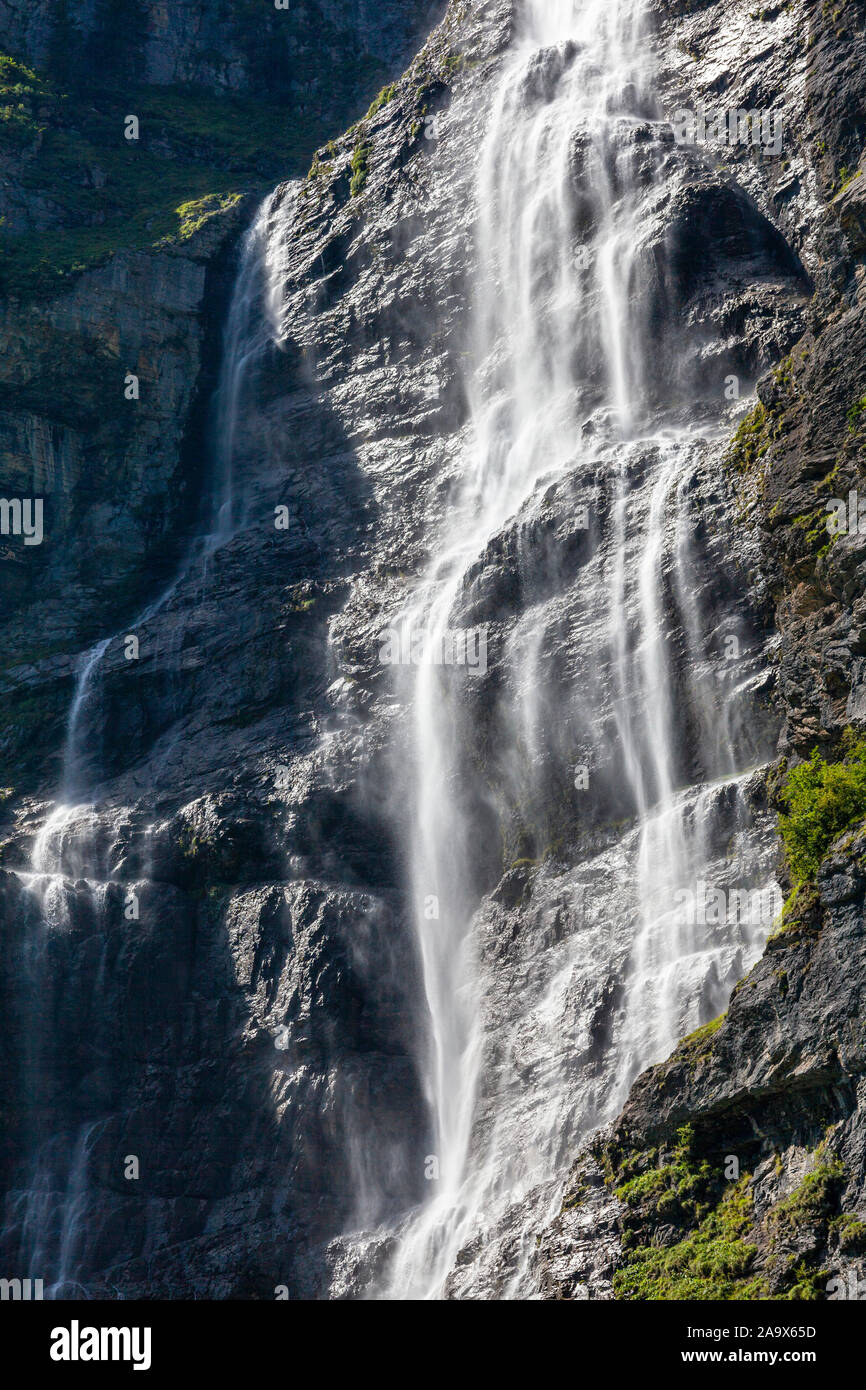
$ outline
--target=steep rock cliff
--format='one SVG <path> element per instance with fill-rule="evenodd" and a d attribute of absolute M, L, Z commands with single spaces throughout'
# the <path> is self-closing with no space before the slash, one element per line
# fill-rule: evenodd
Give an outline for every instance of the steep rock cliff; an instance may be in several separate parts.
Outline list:
<path fill-rule="evenodd" d="M 7 738 L 25 794 L 5 801 L 3 1001 L 20 1026 L 3 1034 L 7 1264 L 33 1229 L 50 1277 L 100 1292 L 173 1296 L 358 1296 L 375 1285 L 406 1212 L 424 1197 L 430 1124 L 416 1063 L 425 1022 L 395 829 L 407 714 L 378 658 L 382 632 L 424 564 L 467 443 L 467 405 L 462 365 L 475 264 L 472 168 L 515 13 L 507 0 L 454 5 L 410 69 L 348 134 L 319 150 L 307 180 L 281 186 L 266 209 L 276 342 L 262 353 L 236 453 L 248 524 L 151 617 L 152 557 L 195 521 L 161 512 L 156 538 L 107 549 L 106 563 L 127 607 L 106 590 L 82 603 L 76 637 L 6 673 L 17 694 Z M 792 3 L 752 20 L 746 6 L 657 6 L 651 40 L 662 68 L 661 116 L 692 100 L 773 107 L 784 89 L 792 143 L 779 161 L 735 150 L 718 160 L 680 150 L 647 119 L 635 141 L 668 151 L 664 182 L 641 227 L 647 319 L 659 327 L 652 389 L 661 403 L 674 378 L 695 402 L 675 423 L 709 427 L 691 446 L 685 519 L 701 546 L 694 593 L 710 628 L 735 620 L 745 653 L 734 675 L 702 655 L 702 679 L 745 688 L 750 716 L 741 751 L 756 766 L 774 757 L 779 726 L 803 724 L 790 691 L 813 675 L 808 638 L 784 646 L 775 690 L 773 600 L 785 636 L 785 548 L 768 549 L 792 486 L 744 468 L 725 478 L 714 426 L 731 374 L 767 401 L 789 383 L 766 373 L 824 324 L 826 372 L 837 365 L 831 325 L 854 306 L 859 208 L 853 183 L 832 206 L 834 170 L 860 156 L 850 101 L 861 39 L 815 6 Z M 858 983 L 838 989 L 839 959 L 852 969 L 862 918 L 854 850 L 820 883 L 829 917 L 780 937 L 734 996 L 726 1021 L 637 1083 L 615 1132 L 581 1158 L 572 1188 L 521 1189 L 460 1253 L 449 1293 L 501 1297 L 525 1263 L 545 1296 L 607 1296 L 624 1244 L 641 1249 L 658 1226 L 669 1245 L 714 1214 L 725 1191 L 717 1168 L 730 1153 L 755 1177 L 758 1214 L 794 1194 L 819 1141 L 819 1230 L 809 1248 L 749 1237 L 751 1212 L 724 1210 L 741 1245 L 730 1278 L 773 1278 L 775 1292 L 807 1287 L 857 1199 Z M 602 762 L 590 805 L 576 794 L 572 768 L 599 739 L 579 716 L 553 720 L 541 781 L 515 785 L 507 760 L 507 673 L 493 662 L 468 711 L 483 751 L 476 796 L 477 935 L 491 985 L 479 1141 L 501 1125 L 520 1148 L 553 1073 L 571 1077 L 570 1108 L 590 1130 L 619 1084 L 609 1046 L 621 1009 L 635 912 L 620 767 Z M 600 446 L 494 540 L 462 597 L 462 621 L 488 623 L 502 651 L 528 607 L 543 604 L 551 710 L 591 673 L 600 726 L 612 720 L 612 674 L 597 641 L 604 614 L 585 602 L 612 549 L 611 459 Z M 194 485 L 196 463 L 177 461 L 205 438 L 193 404 L 214 380 L 200 326 L 247 205 L 237 204 L 170 251 L 124 253 L 27 320 L 104 337 L 109 298 L 141 276 L 136 300 L 169 291 L 155 323 L 158 346 L 179 343 L 180 364 L 160 380 L 159 408 L 130 436 L 132 492 L 118 501 L 120 524 L 160 469 L 159 489 Z M 37 726 L 58 750 L 75 653 L 95 634 L 114 635 L 104 654 L 91 727 L 107 734 L 93 754 L 100 794 L 53 831 L 61 874 L 34 885 L 29 866 L 58 778 L 26 749 Z M 773 783 L 761 772 L 743 778 L 742 794 L 705 802 L 715 882 L 744 881 L 732 850 L 748 832 L 751 882 L 774 861 Z M 730 940 L 682 1013 L 683 1030 L 720 1012 L 757 947 Z M 683 787 L 699 782 L 705 725 L 695 704 L 681 742 Z M 544 1023 L 544 1000 L 567 960 L 566 1032 Z M 675 679 L 684 689 L 695 658 L 671 600 Z M 69 528 L 84 567 L 102 530 L 95 514 L 90 529 Z M 587 535 L 574 526 L 575 500 L 590 498 L 598 528 Z M 650 448 L 630 466 L 639 500 L 655 460 Z M 122 357 L 148 353 L 138 322 L 123 336 Z M 13 455 L 33 428 L 27 411 L 10 425 Z M 838 400 L 814 428 L 839 428 L 850 403 Z M 121 634 L 127 612 L 142 654 L 128 662 Z M 550 1202 L 565 1208 L 552 1226 L 527 1227 Z M 87 478 L 83 447 L 71 437 L 67 455 Z M 141 1162 L 135 1188 L 124 1174 L 129 1154 Z M 832 999 L 830 1041 L 815 1036 Z M 285 506 L 291 526 L 275 530 L 274 509 Z M 807 689 L 824 728 L 826 699 Z M 659 1215 L 657 1199 L 687 1181 Z M 93 414 L 76 426 L 91 441 Z"/>
<path fill-rule="evenodd" d="M 550 1296 L 653 1298 L 857 1298 L 864 1272 L 863 1031 L 864 848 L 855 815 L 853 827 L 830 845 L 813 881 L 793 895 L 762 959 L 736 988 L 725 1016 L 684 1041 L 668 1061 L 640 1076 L 619 1119 L 578 1162 L 558 1219 L 542 1239 L 538 1265 Z M 773 591 L 778 649 L 781 766 L 770 792 L 777 805 L 786 767 L 819 748 L 832 759 L 842 756 L 841 735 L 862 727 L 862 548 L 857 525 L 857 490 L 863 479 L 862 403 L 866 381 L 863 299 L 863 7 L 851 4 L 836 8 L 806 4 L 774 7 L 756 17 L 766 43 L 737 52 L 746 11 L 722 6 L 670 6 L 671 43 L 694 61 L 692 87 L 709 106 L 723 104 L 777 106 L 785 111 L 784 159 L 760 164 L 749 186 L 813 275 L 815 288 L 803 337 L 757 385 L 758 403 L 738 429 L 728 459 L 745 507 L 762 529 L 762 569 Z M 833 526 L 833 499 L 844 504 L 845 525 Z M 606 1236 L 596 1249 L 588 1236 L 597 1223 Z M 781 862 L 781 880 L 792 888 L 790 867 Z"/>
<path fill-rule="evenodd" d="M 310 102 L 337 115 L 344 85 L 353 84 L 356 100 L 382 72 L 390 72 L 413 51 L 445 9 L 440 0 L 382 0 L 375 4 L 350 0 L 310 0 L 302 5 L 256 4 L 246 0 L 184 0 L 170 5 L 161 0 L 94 0 L 81 6 L 64 0 L 40 0 L 36 5 L 7 0 L 0 13 L 0 47 L 36 67 L 73 80 L 79 87 L 134 84 L 193 85 L 221 92 L 249 92 L 287 102 Z"/>

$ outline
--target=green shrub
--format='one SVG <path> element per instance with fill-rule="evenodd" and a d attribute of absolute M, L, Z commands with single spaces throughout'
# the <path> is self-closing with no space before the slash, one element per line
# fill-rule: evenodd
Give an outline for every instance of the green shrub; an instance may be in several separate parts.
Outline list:
<path fill-rule="evenodd" d="M 745 473 L 766 453 L 771 441 L 770 432 L 770 416 L 762 403 L 758 401 L 753 408 L 738 425 L 727 453 L 727 463 Z"/>
<path fill-rule="evenodd" d="M 866 738 L 849 741 L 844 761 L 827 763 L 816 748 L 810 758 L 790 771 L 781 796 L 788 811 L 780 819 L 782 837 L 794 882 L 804 882 L 814 877 L 832 841 L 847 829 L 856 825 L 866 817 Z"/>
<path fill-rule="evenodd" d="M 370 150 L 370 145 L 362 140 L 354 148 L 351 159 L 351 170 L 350 193 L 353 198 L 361 193 L 366 184 L 368 177 L 368 158 Z"/>
<path fill-rule="evenodd" d="M 366 118 L 369 119 L 377 113 L 380 109 L 389 104 L 394 98 L 396 94 L 396 84 L 392 83 L 381 90 L 370 106 L 366 114 Z"/>
<path fill-rule="evenodd" d="M 854 431 L 858 429 L 860 424 L 861 418 L 866 412 L 866 395 L 863 395 L 850 406 L 846 414 L 849 430 Z"/>

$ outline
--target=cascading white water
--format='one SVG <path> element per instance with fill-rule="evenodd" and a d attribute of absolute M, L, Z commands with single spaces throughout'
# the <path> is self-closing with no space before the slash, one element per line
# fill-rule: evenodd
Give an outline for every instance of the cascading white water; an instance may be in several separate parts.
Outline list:
<path fill-rule="evenodd" d="M 564 947 L 557 965 L 507 1039 L 485 1037 L 485 1012 L 498 984 L 482 962 L 474 914 L 478 906 L 462 787 L 474 768 L 459 714 L 466 687 L 432 661 L 422 661 L 414 674 L 413 814 L 409 850 L 414 913 L 430 1020 L 430 1041 L 422 1061 L 432 1119 L 437 1177 L 430 1200 L 404 1225 L 382 1294 L 389 1297 L 436 1298 L 446 1292 L 460 1252 L 504 1212 L 537 1191 L 527 1229 L 557 1196 L 563 1156 L 593 1125 L 616 1112 L 637 1070 L 664 1055 L 707 999 L 731 942 L 708 942 L 676 924 L 671 904 L 676 889 L 698 876 L 709 852 L 705 828 L 717 789 L 680 786 L 677 749 L 679 719 L 665 632 L 663 575 L 681 483 L 693 466 L 686 434 L 659 430 L 644 400 L 645 355 L 651 350 L 634 291 L 639 218 L 648 174 L 630 134 L 651 117 L 644 0 L 523 0 L 517 35 L 493 104 L 477 175 L 478 257 L 470 399 L 475 444 L 440 538 L 438 556 L 402 622 L 411 632 L 425 631 L 429 651 L 443 650 L 473 570 L 495 537 L 531 507 L 538 488 L 566 475 L 582 448 L 580 424 L 592 411 L 607 440 L 593 447 L 611 466 L 613 533 L 595 568 L 614 683 L 613 711 L 617 749 L 636 822 L 622 849 L 634 884 L 634 942 L 612 1043 L 612 1078 L 581 1112 L 573 1099 L 574 1081 L 556 1035 L 566 1018 L 581 945 Z M 525 613 L 503 659 L 523 697 L 516 718 L 530 753 L 540 743 L 540 706 L 535 693 L 544 612 Z M 521 1033 L 534 1033 L 532 1063 L 543 1077 L 544 1097 L 515 1097 L 515 1077 L 484 1055 L 528 1046 Z M 525 1292 L 526 1252 L 514 1261 L 504 1296 Z M 735 760 L 728 745 L 713 776 L 733 780 Z M 680 536 L 677 564 L 686 564 L 687 548 Z M 502 1109 L 490 1096 L 499 1086 Z"/>
<path fill-rule="evenodd" d="M 683 1020 L 694 1016 L 690 1007 L 713 965 L 717 947 L 695 921 L 684 920 L 679 894 L 700 880 L 712 856 L 713 803 L 722 787 L 730 786 L 737 794 L 753 768 L 738 769 L 735 745 L 723 723 L 714 731 L 701 727 L 701 754 L 712 779 L 695 787 L 682 785 L 678 754 L 683 745 L 683 709 L 677 709 L 666 637 L 663 570 L 666 550 L 673 550 L 673 577 L 689 649 L 699 653 L 706 644 L 684 574 L 690 557 L 683 536 L 683 501 L 679 489 L 689 470 L 688 437 L 679 432 L 658 441 L 658 465 L 650 482 L 644 518 L 632 514 L 631 525 L 640 543 L 640 557 L 630 552 L 626 533 L 628 456 L 618 482 L 615 582 L 611 607 L 611 645 L 616 654 L 617 693 L 616 724 L 638 817 L 635 874 L 638 907 L 637 926 L 618 1036 L 619 1076 L 611 1108 L 619 1109 L 636 1074 L 651 1062 L 667 1055 L 687 1029 Z M 634 643 L 628 628 L 630 569 L 638 617 L 638 639 Z M 713 710 L 718 713 L 719 694 L 714 691 Z M 634 700 L 634 691 L 643 692 L 640 704 Z"/>
<path fill-rule="evenodd" d="M 212 466 L 208 481 L 210 504 L 207 532 L 194 537 L 185 550 L 175 576 L 122 632 L 140 631 L 168 605 L 187 580 L 201 570 L 203 583 L 209 560 L 230 541 L 240 521 L 241 501 L 235 488 L 234 463 L 236 430 L 253 366 L 274 335 L 274 292 L 268 266 L 270 220 L 273 194 L 263 202 L 245 238 L 224 333 L 224 345 L 210 431 Z M 35 872 L 47 874 L 62 872 L 64 830 L 80 817 L 99 771 L 88 767 L 94 730 L 93 716 L 100 668 L 107 649 L 123 635 L 117 634 L 100 640 L 79 658 L 74 692 L 67 721 L 60 794 L 57 805 L 35 841 L 32 863 Z M 79 861 L 76 872 L 86 872 L 84 861 Z"/>
<path fill-rule="evenodd" d="M 193 601 L 207 582 L 210 562 L 243 525 L 243 500 L 234 472 L 237 427 L 256 363 L 275 335 L 274 289 L 269 261 L 272 194 L 261 206 L 245 238 L 224 334 L 223 351 L 210 431 L 211 468 L 206 483 L 208 489 L 207 530 L 190 541 L 172 580 L 121 633 L 101 640 L 79 658 L 74 693 L 69 710 L 58 801 L 33 843 L 30 874 L 20 876 L 39 904 L 39 933 L 68 929 L 69 874 L 88 883 L 98 921 L 102 921 L 105 891 L 94 832 L 98 819 L 93 802 L 102 771 L 93 749 L 102 720 L 98 696 L 102 661 L 110 645 L 129 632 L 141 632 L 190 584 L 196 585 Z M 80 1224 L 86 1213 L 90 1141 L 98 1122 L 82 1127 L 77 1137 L 52 1135 L 35 1149 L 27 1188 L 10 1196 L 13 1219 L 20 1227 L 21 1262 L 31 1275 L 48 1281 L 52 1293 L 76 1281 L 76 1262 L 82 1247 Z M 34 943 L 34 989 L 38 989 L 44 943 Z"/>
<path fill-rule="evenodd" d="M 516 1211 L 517 1237 L 498 1296 L 527 1293 L 531 1237 L 560 1199 L 562 1173 L 582 1136 L 617 1110 L 637 1069 L 663 1055 L 710 1001 L 722 1003 L 736 944 L 722 935 L 710 942 L 675 918 L 671 892 L 696 880 L 714 851 L 707 831 L 721 791 L 737 792 L 747 769 L 734 751 L 735 701 L 707 739 L 706 783 L 688 786 L 679 768 L 680 694 L 672 684 L 667 582 L 677 591 L 683 641 L 697 651 L 707 635 L 690 593 L 687 493 L 694 439 L 661 426 L 647 406 L 644 391 L 649 342 L 635 285 L 642 198 L 653 160 L 631 136 L 653 122 L 642 0 L 520 0 L 519 26 L 490 111 L 477 174 L 478 255 L 469 392 L 475 443 L 439 540 L 437 558 L 402 618 L 404 631 L 427 633 L 430 649 L 446 648 L 482 556 L 509 527 L 520 536 L 542 493 L 591 454 L 609 510 L 604 542 L 580 576 L 587 622 L 598 630 L 611 677 L 611 737 L 632 819 L 615 846 L 600 849 L 557 887 L 582 929 L 558 941 L 543 964 L 519 959 L 510 1011 L 501 1003 L 488 923 L 480 922 L 472 815 L 478 801 L 476 761 L 462 713 L 468 675 L 423 662 L 413 674 L 413 757 L 407 836 L 413 906 L 430 1026 L 422 1064 L 439 1175 L 428 1203 L 402 1224 L 390 1269 L 378 1294 L 432 1299 L 450 1291 L 458 1267 L 471 1270 L 463 1289 L 493 1288 L 474 1243 Z M 274 330 L 266 204 L 248 240 L 228 319 L 217 406 L 209 530 L 190 545 L 177 576 L 130 627 L 143 628 L 191 584 L 207 584 L 209 563 L 244 523 L 235 448 L 251 371 Z M 61 802 L 35 843 L 31 881 L 47 932 L 63 925 L 70 871 L 100 890 L 91 826 L 99 776 L 87 752 L 109 638 L 82 655 L 70 711 Z M 94 1127 L 83 1127 L 41 1147 L 23 1204 L 28 1273 L 63 1283 L 77 1279 Z M 542 598 L 530 601 L 493 657 L 509 677 L 515 764 L 525 757 L 527 781 L 544 797 L 546 639 L 551 616 Z M 627 958 L 618 961 L 623 998 L 609 1029 L 607 1070 L 578 1094 L 576 1075 L 591 1050 L 593 1026 L 585 1003 L 616 953 L 608 888 L 615 880 L 630 937 Z M 591 704 L 593 671 L 586 670 L 586 689 L 574 689 L 574 706 Z M 388 1203 L 358 1201 L 373 1223 Z M 545 918 L 526 931 L 554 934 Z M 503 809 L 491 789 L 491 811 Z"/>

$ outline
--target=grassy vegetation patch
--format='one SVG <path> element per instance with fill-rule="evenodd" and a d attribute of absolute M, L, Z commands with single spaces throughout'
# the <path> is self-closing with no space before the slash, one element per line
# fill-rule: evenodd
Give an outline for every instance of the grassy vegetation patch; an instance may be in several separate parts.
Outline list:
<path fill-rule="evenodd" d="M 353 198 L 362 193 L 370 175 L 370 169 L 367 162 L 370 157 L 370 145 L 364 140 L 359 140 L 352 151 L 352 180 L 349 184 L 349 191 Z"/>
<path fill-rule="evenodd" d="M 369 119 L 375 115 L 378 111 L 389 104 L 394 98 L 396 94 L 396 84 L 392 83 L 381 90 L 370 106 L 366 114 L 366 118 Z"/>
<path fill-rule="evenodd" d="M 361 140 L 354 147 L 351 159 L 351 170 L 350 193 L 352 197 L 359 195 L 363 190 L 367 182 L 369 175 L 368 161 L 371 147 L 368 142 Z"/>
<path fill-rule="evenodd" d="M 828 1274 L 821 1264 L 830 1241 L 843 1252 L 854 1253 L 864 1248 L 866 1225 L 854 1214 L 838 1214 L 846 1172 L 841 1161 L 828 1153 L 825 1141 L 814 1151 L 814 1165 L 790 1195 L 774 1205 L 763 1219 L 756 1215 L 753 1178 L 750 1173 L 725 1177 L 720 1166 L 699 1155 L 691 1126 L 678 1130 L 676 1148 L 669 1161 L 659 1163 L 656 1149 L 609 1156 L 609 1183 L 625 1177 L 616 1188 L 616 1196 L 628 1208 L 622 1219 L 623 1261 L 614 1277 L 614 1296 L 626 1300 L 679 1301 L 766 1299 L 798 1300 L 824 1298 Z"/>
<path fill-rule="evenodd" d="M 774 939 L 785 933 L 794 933 L 799 928 L 814 922 L 816 910 L 819 906 L 820 901 L 817 889 L 812 882 L 801 882 L 796 884 L 783 906 L 782 912 L 774 925 L 774 930 L 770 939 Z"/>
<path fill-rule="evenodd" d="M 844 164 L 840 169 L 838 179 L 838 192 L 841 193 L 853 182 L 862 176 L 862 170 L 858 169 L 854 170 L 849 170 Z"/>
<path fill-rule="evenodd" d="M 715 1034 L 719 1029 L 727 1016 L 723 1013 L 713 1020 L 695 1030 L 681 1041 L 680 1046 L 690 1048 L 702 1048 Z"/>
<path fill-rule="evenodd" d="M 770 415 L 760 400 L 738 425 L 728 450 L 727 461 L 741 472 L 749 472 L 768 450 L 771 440 Z"/>
<path fill-rule="evenodd" d="M 744 1177 L 729 1188 L 717 1206 L 706 1215 L 694 1233 L 667 1247 L 649 1245 L 630 1250 L 626 1262 L 614 1276 L 614 1293 L 619 1299 L 660 1301 L 754 1299 L 764 1295 L 764 1282 L 751 1273 L 758 1247 L 747 1239 L 754 1223 L 753 1202 L 749 1175 Z"/>
<path fill-rule="evenodd" d="M 866 412 L 866 395 L 863 395 L 850 406 L 846 414 L 849 430 L 855 431 L 859 428 L 862 418 Z"/>
<path fill-rule="evenodd" d="M 212 218 L 220 215 L 241 200 L 242 195 L 238 193 L 228 193 L 224 194 L 209 194 L 181 205 L 176 209 L 179 220 L 177 239 L 184 242 L 194 235 Z"/>
<path fill-rule="evenodd" d="M 709 1163 L 694 1156 L 692 1128 L 686 1126 L 677 1131 L 677 1143 L 669 1161 L 655 1167 L 646 1167 L 647 1157 L 651 1163 L 654 1154 L 627 1156 L 620 1162 L 618 1172 L 626 1180 L 615 1188 L 617 1199 L 631 1207 L 643 1206 L 650 1198 L 656 1214 L 699 1221 L 707 1214 L 716 1177 Z M 636 1165 L 640 1165 L 640 1171 L 634 1171 Z"/>
<path fill-rule="evenodd" d="M 827 762 L 816 748 L 809 759 L 789 771 L 780 798 L 787 811 L 780 817 L 780 827 L 788 863 L 796 884 L 814 879 L 832 841 L 845 831 L 856 826 L 866 818 L 866 738 L 848 736 L 842 761 Z"/>
<path fill-rule="evenodd" d="M 303 175 L 330 128 L 303 104 L 287 107 L 188 88 L 136 87 L 121 96 L 109 93 L 71 94 L 9 57 L 0 57 L 0 158 L 6 161 L 8 181 L 34 209 L 35 226 L 24 226 L 10 218 L 0 228 L 0 292 L 22 298 L 50 296 L 72 276 L 100 264 L 122 248 L 143 249 L 172 240 L 181 242 L 248 192 L 266 193 L 279 179 Z M 139 119 L 139 140 L 125 139 L 125 118 L 132 113 Z"/>
<path fill-rule="evenodd" d="M 830 1227 L 836 1238 L 841 1252 L 850 1255 L 866 1253 L 866 1224 L 852 1212 L 833 1218 L 830 1223 Z"/>
<path fill-rule="evenodd" d="M 797 1188 L 786 1198 L 776 1205 L 768 1219 L 768 1226 L 772 1234 L 777 1238 L 794 1234 L 803 1226 L 828 1221 L 837 1206 L 839 1193 L 844 1176 L 844 1165 L 837 1159 L 823 1159 L 812 1171 L 807 1174 Z"/>

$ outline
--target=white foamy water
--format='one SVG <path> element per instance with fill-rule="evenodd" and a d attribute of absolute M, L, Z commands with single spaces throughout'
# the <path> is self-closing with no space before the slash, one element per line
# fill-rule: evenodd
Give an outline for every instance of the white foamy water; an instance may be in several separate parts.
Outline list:
<path fill-rule="evenodd" d="M 20 877 L 38 904 L 38 922 L 29 953 L 33 970 L 32 990 L 40 992 L 47 934 L 70 929 L 68 901 L 74 880 L 89 893 L 96 923 L 104 921 L 107 868 L 101 861 L 97 799 L 102 772 L 100 752 L 106 728 L 101 696 L 102 659 L 113 642 L 121 642 L 125 633 L 144 631 L 186 585 L 203 591 L 210 578 L 210 562 L 244 523 L 244 496 L 234 471 L 237 428 L 247 404 L 255 367 L 274 334 L 273 288 L 268 260 L 272 196 L 265 200 L 245 238 L 224 334 L 223 352 L 211 430 L 212 456 L 208 483 L 210 503 L 207 530 L 189 541 L 174 577 L 123 631 L 100 640 L 78 658 L 74 691 L 67 719 L 62 775 L 58 801 L 33 842 L 30 873 Z M 76 1296 L 79 1263 L 85 1246 L 92 1140 L 100 1121 L 83 1126 L 75 1135 L 56 1134 L 36 1142 L 26 1187 L 10 1194 L 7 1223 L 20 1231 L 20 1264 L 45 1280 L 47 1296 Z M 38 1059 L 39 1043 L 35 1039 L 28 1049 Z M 170 640 L 178 650 L 182 634 L 179 630 Z"/>
<path fill-rule="evenodd" d="M 653 121 L 644 0 L 523 0 L 519 28 L 493 103 L 478 167 L 478 282 L 473 308 L 474 350 L 469 382 L 474 444 L 430 570 L 403 621 L 438 640 L 452 628 L 472 570 L 497 536 L 532 506 L 538 488 L 566 475 L 587 449 L 579 426 L 593 410 L 607 437 L 593 446 L 607 468 L 611 535 L 581 577 L 587 612 L 598 626 L 613 676 L 613 740 L 635 821 L 618 846 L 582 867 L 575 891 L 601 884 L 580 932 L 556 949 L 544 969 L 528 961 L 517 1001 L 502 1001 L 494 946 L 478 909 L 466 781 L 473 773 L 461 713 L 467 686 L 427 664 L 415 674 L 412 816 L 408 845 L 415 921 L 429 1015 L 429 1044 L 421 1060 L 434 1131 L 431 1199 L 404 1224 L 381 1296 L 402 1298 L 485 1296 L 489 1264 L 504 1256 L 489 1234 L 505 1222 L 520 1231 L 495 1296 L 527 1296 L 529 1239 L 557 1206 L 565 1166 L 582 1135 L 617 1111 L 636 1072 L 664 1055 L 712 1002 L 723 1005 L 733 974 L 760 949 L 761 929 L 703 934 L 675 916 L 676 891 L 709 870 L 712 825 L 722 798 L 744 819 L 733 741 L 721 730 L 708 761 L 713 781 L 690 788 L 682 778 L 683 692 L 673 685 L 665 575 L 680 592 L 685 641 L 705 641 L 690 594 L 685 485 L 695 465 L 689 433 L 658 428 L 643 390 L 653 344 L 635 290 L 648 164 L 634 130 Z M 541 651 L 546 613 L 542 605 L 522 617 L 503 657 L 518 700 L 514 733 L 531 763 L 544 736 Z M 631 948 L 621 966 L 619 1007 L 612 1012 L 606 1064 L 592 1088 L 580 1082 L 594 1043 L 578 1008 L 610 966 L 615 948 L 610 914 L 615 911 L 631 922 Z M 710 725 L 707 689 L 696 681 L 688 703 Z"/>

